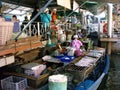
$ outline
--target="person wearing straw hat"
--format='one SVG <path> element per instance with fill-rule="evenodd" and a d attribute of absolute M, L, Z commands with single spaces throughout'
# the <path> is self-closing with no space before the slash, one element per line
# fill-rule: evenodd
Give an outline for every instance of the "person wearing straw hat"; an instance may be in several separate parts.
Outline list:
<path fill-rule="evenodd" d="M 44 13 L 41 14 L 41 22 L 42 22 L 44 27 L 49 28 L 50 27 L 50 23 L 52 19 L 50 14 L 49 13 L 49 9 L 47 7 L 44 12 Z"/>
<path fill-rule="evenodd" d="M 52 17 L 52 21 L 51 21 L 54 25 L 57 19 L 57 10 L 58 9 L 54 8 L 51 14 Z"/>
<path fill-rule="evenodd" d="M 50 23 L 52 19 L 50 14 L 49 13 L 49 9 L 47 7 L 41 15 L 41 18 L 42 26 L 44 29 L 43 34 L 45 34 L 45 36 L 42 36 L 46 39 L 47 39 L 51 33 L 50 28 Z"/>
<path fill-rule="evenodd" d="M 81 39 L 82 37 L 81 29 L 80 28 L 77 32 L 78 38 Z"/>

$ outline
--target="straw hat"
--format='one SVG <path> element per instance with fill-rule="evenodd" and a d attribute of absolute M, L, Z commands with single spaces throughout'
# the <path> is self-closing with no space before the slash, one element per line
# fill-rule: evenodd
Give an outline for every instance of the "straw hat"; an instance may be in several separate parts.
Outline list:
<path fill-rule="evenodd" d="M 53 11 L 57 11 L 56 7 L 55 9 L 54 7 Z"/>
<path fill-rule="evenodd" d="M 81 29 L 79 29 L 78 32 L 81 32 Z"/>
<path fill-rule="evenodd" d="M 74 38 L 78 38 L 78 35 L 74 35 Z"/>
<path fill-rule="evenodd" d="M 50 11 L 49 10 L 47 7 L 44 12 Z"/>

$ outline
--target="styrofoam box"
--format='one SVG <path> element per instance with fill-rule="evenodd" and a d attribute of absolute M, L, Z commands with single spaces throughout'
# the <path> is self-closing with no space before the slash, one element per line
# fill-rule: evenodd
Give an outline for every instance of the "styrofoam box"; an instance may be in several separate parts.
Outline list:
<path fill-rule="evenodd" d="M 21 66 L 24 70 L 24 73 L 28 75 L 35 76 L 33 77 L 38 77 L 41 73 L 46 67 L 47 66 L 42 64 L 36 63 L 27 63 L 29 64 L 25 64 Z"/>
<path fill-rule="evenodd" d="M 32 68 L 34 69 L 26 69 L 24 72 L 25 74 L 30 75 L 35 77 L 39 77 L 42 72 L 46 67 L 46 65 L 41 65 L 37 66 Z"/>
<path fill-rule="evenodd" d="M 15 58 L 13 54 L 12 56 L 8 56 L 4 59 L 6 59 L 6 63 L 7 65 L 15 62 Z"/>
<path fill-rule="evenodd" d="M 5 58 L 3 57 L 1 57 L 0 60 L 0 67 L 7 65 L 6 64 Z"/>
<path fill-rule="evenodd" d="M 28 86 L 27 83 L 27 79 L 25 78 L 14 76 L 11 76 L 7 77 L 1 80 L 1 88 L 4 90 L 26 90 L 24 89 Z"/>
<path fill-rule="evenodd" d="M 21 66 L 22 68 L 27 69 L 32 69 L 32 68 L 40 65 L 41 64 L 37 63 L 32 62 L 32 63 L 25 64 Z"/>

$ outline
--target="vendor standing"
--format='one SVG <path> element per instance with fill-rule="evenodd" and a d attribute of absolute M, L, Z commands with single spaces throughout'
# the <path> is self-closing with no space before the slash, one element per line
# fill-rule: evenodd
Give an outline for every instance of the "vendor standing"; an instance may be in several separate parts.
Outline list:
<path fill-rule="evenodd" d="M 13 29 L 13 33 L 18 33 L 19 31 L 19 20 L 18 20 L 16 15 L 13 15 L 12 18 L 12 20 L 14 24 Z"/>
<path fill-rule="evenodd" d="M 49 9 L 47 7 L 44 12 L 44 13 L 41 14 L 41 21 L 43 25 L 43 27 L 49 28 L 50 27 L 50 23 L 52 19 L 51 15 L 49 13 Z"/>
<path fill-rule="evenodd" d="M 57 19 L 57 9 L 54 8 L 51 14 L 52 19 L 51 23 L 52 21 L 52 24 L 55 24 Z"/>

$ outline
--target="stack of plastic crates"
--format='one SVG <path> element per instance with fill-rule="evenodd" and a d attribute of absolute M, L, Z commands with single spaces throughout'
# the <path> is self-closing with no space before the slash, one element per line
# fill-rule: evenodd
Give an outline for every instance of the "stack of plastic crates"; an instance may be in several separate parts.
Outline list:
<path fill-rule="evenodd" d="M 2 23 L 0 25 L 0 45 L 5 45 L 6 43 L 6 41 L 10 40 L 11 36 L 12 38 L 13 25 L 14 25 L 13 22 L 2 21 Z"/>
<path fill-rule="evenodd" d="M 25 90 L 25 89 L 27 86 L 27 79 L 25 78 L 14 76 L 10 76 L 6 78 L 1 80 L 1 88 L 4 90 Z"/>

